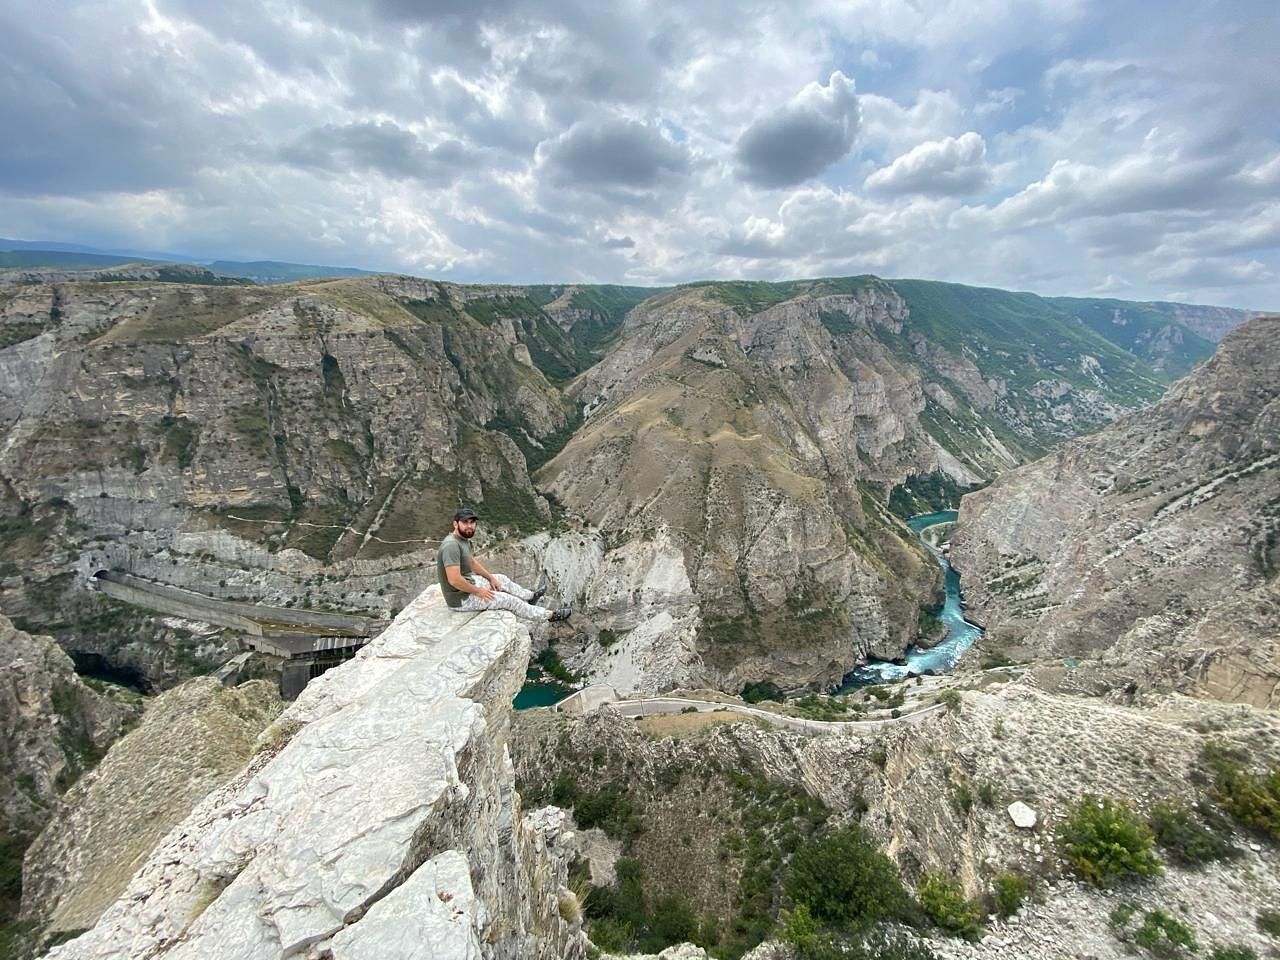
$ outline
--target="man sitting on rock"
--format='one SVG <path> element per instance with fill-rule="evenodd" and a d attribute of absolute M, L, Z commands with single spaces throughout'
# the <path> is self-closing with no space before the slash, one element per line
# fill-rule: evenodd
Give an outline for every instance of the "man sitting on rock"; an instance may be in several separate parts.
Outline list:
<path fill-rule="evenodd" d="M 569 619 L 573 610 L 567 607 L 554 610 L 535 605 L 545 592 L 545 585 L 532 591 L 499 574 L 490 573 L 472 554 L 470 542 L 476 531 L 478 518 L 473 510 L 463 507 L 454 514 L 451 533 L 443 540 L 438 552 L 437 563 L 440 586 L 449 609 L 460 612 L 475 612 L 492 609 L 509 611 L 524 619 L 556 622 Z"/>

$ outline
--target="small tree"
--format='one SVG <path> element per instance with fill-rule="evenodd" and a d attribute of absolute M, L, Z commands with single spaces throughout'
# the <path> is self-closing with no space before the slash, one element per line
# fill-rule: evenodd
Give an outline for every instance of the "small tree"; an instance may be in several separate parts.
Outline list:
<path fill-rule="evenodd" d="M 938 697 L 938 701 L 946 706 L 949 711 L 959 711 L 962 699 L 960 692 L 952 688 L 947 688 L 940 693 Z"/>
<path fill-rule="evenodd" d="M 1107 886 L 1124 876 L 1152 876 L 1161 872 L 1161 865 L 1154 852 L 1155 838 L 1150 828 L 1137 818 L 1126 804 L 1086 794 L 1071 810 L 1066 821 L 1058 828 L 1057 837 L 1062 853 L 1074 870 L 1084 879 L 1098 886 Z"/>
<path fill-rule="evenodd" d="M 857 824 L 850 824 L 819 837 L 810 840 L 796 850 L 785 885 L 786 893 L 797 906 L 804 905 L 812 918 L 838 929 L 850 931 L 865 930 L 881 919 L 901 915 L 909 902 L 895 865 L 880 852 Z"/>

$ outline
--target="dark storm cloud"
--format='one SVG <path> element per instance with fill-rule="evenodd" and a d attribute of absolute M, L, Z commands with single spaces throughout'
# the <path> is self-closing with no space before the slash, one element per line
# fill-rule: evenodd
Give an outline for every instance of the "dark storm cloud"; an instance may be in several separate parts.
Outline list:
<path fill-rule="evenodd" d="M 831 75 L 827 87 L 810 84 L 793 101 L 772 114 L 759 118 L 750 125 L 737 141 L 736 152 L 741 179 L 759 186 L 780 187 L 795 185 L 818 175 L 847 154 L 854 144 L 860 124 L 860 113 L 853 82 L 837 71 Z"/>
<path fill-rule="evenodd" d="M 690 163 L 687 152 L 681 147 L 666 140 L 658 130 L 631 120 L 611 120 L 600 123 L 578 123 L 545 148 L 545 162 L 551 182 L 560 186 L 621 187 L 635 190 L 653 188 L 664 180 L 687 173 Z"/>
<path fill-rule="evenodd" d="M 458 141 L 448 140 L 433 146 L 424 145 L 414 133 L 388 121 L 364 122 L 341 125 L 328 124 L 308 132 L 280 152 L 282 159 L 297 166 L 343 171 L 375 170 L 395 179 L 413 179 L 435 185 L 445 185 L 456 179 L 467 166 L 475 161 L 474 152 Z"/>

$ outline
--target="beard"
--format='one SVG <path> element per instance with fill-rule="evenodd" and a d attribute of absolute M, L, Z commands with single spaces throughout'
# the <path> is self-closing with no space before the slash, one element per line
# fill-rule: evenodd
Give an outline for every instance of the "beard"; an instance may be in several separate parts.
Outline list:
<path fill-rule="evenodd" d="M 474 537 L 476 531 L 475 528 L 468 529 L 459 527 L 455 531 L 461 538 L 469 540 Z"/>

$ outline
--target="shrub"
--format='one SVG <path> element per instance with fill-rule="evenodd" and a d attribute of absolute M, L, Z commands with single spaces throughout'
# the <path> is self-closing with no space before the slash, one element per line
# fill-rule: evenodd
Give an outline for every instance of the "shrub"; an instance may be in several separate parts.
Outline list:
<path fill-rule="evenodd" d="M 948 688 L 940 693 L 938 697 L 938 702 L 944 704 L 949 711 L 959 711 L 961 704 L 961 694 L 953 688 Z"/>
<path fill-rule="evenodd" d="M 564 665 L 557 652 L 549 648 L 539 653 L 535 659 L 536 663 L 550 676 L 564 684 L 574 684 L 579 678 Z"/>
<path fill-rule="evenodd" d="M 783 929 L 779 938 L 794 947 L 796 960 L 937 960 L 936 955 L 924 945 L 916 943 L 903 936 L 890 937 L 878 931 L 861 941 L 847 942 L 823 932 L 803 905 L 798 905 L 794 911 L 782 911 Z"/>
<path fill-rule="evenodd" d="M 1210 743 L 1203 749 L 1203 756 L 1213 772 L 1215 778 L 1212 793 L 1214 801 L 1233 817 L 1246 826 L 1280 842 L 1280 768 L 1273 767 L 1264 775 L 1254 774 L 1245 767 L 1243 755 L 1220 744 Z"/>
<path fill-rule="evenodd" d="M 813 918 L 840 930 L 855 931 L 865 930 L 881 919 L 902 915 L 909 901 L 895 866 L 885 855 L 878 851 L 862 829 L 854 823 L 804 842 L 796 851 L 785 884 L 786 893 L 799 908 L 802 904 Z"/>
<path fill-rule="evenodd" d="M 573 805 L 574 817 L 580 827 L 584 829 L 599 827 L 612 837 L 628 841 L 642 831 L 642 824 L 633 809 L 631 799 L 625 787 L 619 784 L 607 784 L 598 792 L 579 791 Z"/>
<path fill-rule="evenodd" d="M 993 807 L 997 800 L 997 788 L 993 782 L 983 779 L 978 786 L 978 797 L 982 804 L 987 807 Z"/>
<path fill-rule="evenodd" d="M 993 881 L 993 905 L 997 913 L 1002 917 L 1010 917 L 1019 910 L 1026 896 L 1028 886 L 1026 877 L 1015 871 L 1004 871 L 997 874 Z"/>
<path fill-rule="evenodd" d="M 1126 804 L 1087 794 L 1071 810 L 1066 821 L 1058 828 L 1057 839 L 1063 854 L 1073 869 L 1085 880 L 1099 886 L 1107 886 L 1117 879 L 1128 876 L 1153 876 L 1160 872 L 1161 866 L 1153 850 L 1155 838 L 1151 830 L 1135 816 Z"/>
<path fill-rule="evenodd" d="M 1183 955 L 1183 948 L 1191 952 L 1198 951 L 1198 944 L 1191 928 L 1173 916 L 1160 909 L 1146 912 L 1141 928 L 1134 933 L 1133 940 L 1139 946 L 1159 957 L 1178 957 Z"/>
<path fill-rule="evenodd" d="M 1256 952 L 1250 947 L 1239 945 L 1232 945 L 1228 946 L 1217 946 L 1210 953 L 1209 960 L 1259 960 Z"/>
<path fill-rule="evenodd" d="M 1280 938 L 1280 910 L 1272 909 L 1263 909 L 1257 915 L 1255 921 L 1258 930 L 1273 937 Z"/>
<path fill-rule="evenodd" d="M 754 682 L 745 684 L 741 693 L 741 698 L 748 703 L 757 703 L 767 700 L 782 702 L 783 698 L 782 691 L 772 683 L 766 682 Z"/>
<path fill-rule="evenodd" d="M 1153 804 L 1149 820 L 1150 825 L 1157 841 L 1174 862 L 1189 865 L 1201 864 L 1238 855 L 1239 851 L 1231 843 L 1196 819 L 1190 808 L 1176 801 Z"/>
<path fill-rule="evenodd" d="M 972 941 L 979 939 L 982 933 L 981 922 L 981 906 L 975 901 L 967 899 L 959 882 L 941 873 L 928 873 L 922 878 L 919 889 L 919 898 L 921 906 L 933 922 L 947 931 Z"/>

